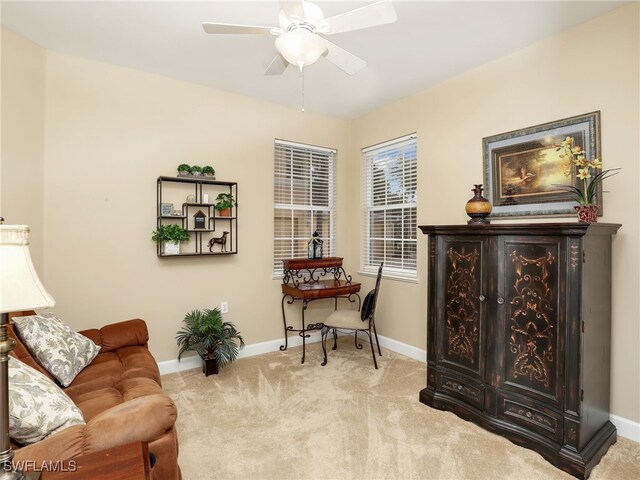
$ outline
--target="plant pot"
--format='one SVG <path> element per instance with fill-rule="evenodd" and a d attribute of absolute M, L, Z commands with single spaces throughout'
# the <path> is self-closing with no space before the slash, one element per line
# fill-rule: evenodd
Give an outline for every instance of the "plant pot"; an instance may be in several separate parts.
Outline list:
<path fill-rule="evenodd" d="M 209 376 L 211 374 L 218 374 L 219 370 L 217 362 L 214 358 L 209 358 L 201 357 L 203 361 L 203 372 L 205 376 Z"/>
<path fill-rule="evenodd" d="M 230 208 L 228 208 L 224 209 L 218 210 L 218 216 L 223 217 L 229 217 L 230 215 Z"/>
<path fill-rule="evenodd" d="M 579 205 L 574 207 L 578 217 L 578 221 L 584 223 L 597 223 L 597 217 L 600 206 L 598 205 Z"/>
<path fill-rule="evenodd" d="M 178 255 L 180 252 L 180 242 L 174 242 L 166 241 L 168 242 L 163 242 L 163 254 L 166 255 Z"/>

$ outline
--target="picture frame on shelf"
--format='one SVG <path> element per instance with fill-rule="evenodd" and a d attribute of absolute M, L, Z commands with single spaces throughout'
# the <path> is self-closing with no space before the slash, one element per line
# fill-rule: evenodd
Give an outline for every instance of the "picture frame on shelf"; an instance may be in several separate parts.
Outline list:
<path fill-rule="evenodd" d="M 483 138 L 483 161 L 485 196 L 493 206 L 491 217 L 527 217 L 576 216 L 573 208 L 576 204 L 571 194 L 562 185 L 576 185 L 576 175 L 578 167 L 571 159 L 562 156 L 561 142 L 568 137 L 574 138 L 575 144 L 584 150 L 586 159 L 600 158 L 600 111 L 589 113 Z M 602 199 L 601 191 L 597 195 L 600 206 Z"/>
<path fill-rule="evenodd" d="M 174 211 L 174 204 L 172 203 L 161 203 L 161 216 L 172 216 Z"/>

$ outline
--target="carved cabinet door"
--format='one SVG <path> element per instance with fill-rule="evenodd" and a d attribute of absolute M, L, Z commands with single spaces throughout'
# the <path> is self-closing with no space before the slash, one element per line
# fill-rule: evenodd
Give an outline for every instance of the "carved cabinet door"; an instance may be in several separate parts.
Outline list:
<path fill-rule="evenodd" d="M 497 297 L 494 302 L 497 310 L 496 348 L 496 385 L 502 393 L 512 392 L 536 401 L 535 405 L 544 405 L 561 410 L 563 400 L 564 328 L 566 321 L 566 304 L 565 300 L 566 274 L 562 267 L 565 263 L 565 239 L 561 237 L 525 237 L 505 236 L 498 238 L 497 250 L 498 280 Z M 553 416 L 553 412 L 518 407 L 512 398 L 498 410 L 508 410 L 516 416 L 522 414 L 526 420 L 538 414 L 542 417 Z"/>
<path fill-rule="evenodd" d="M 485 371 L 485 326 L 486 266 L 488 247 L 488 239 L 480 237 L 470 237 L 438 236 L 437 270 L 439 277 L 436 282 L 436 355 L 438 359 L 439 370 L 436 382 L 439 390 L 452 394 L 481 408 L 484 397 L 483 387 Z"/>

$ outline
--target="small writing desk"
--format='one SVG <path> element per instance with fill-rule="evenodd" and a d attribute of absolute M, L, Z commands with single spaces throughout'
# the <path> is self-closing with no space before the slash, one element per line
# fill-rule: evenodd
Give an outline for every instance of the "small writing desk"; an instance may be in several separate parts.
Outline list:
<path fill-rule="evenodd" d="M 305 325 L 305 313 L 308 303 L 315 300 L 333 298 L 337 309 L 337 298 L 345 298 L 353 303 L 357 300 L 360 308 L 360 298 L 358 294 L 362 284 L 353 282 L 351 276 L 347 275 L 342 266 L 342 257 L 330 257 L 321 259 L 283 259 L 283 268 L 284 276 L 282 286 L 283 297 L 281 302 L 285 336 L 285 344 L 280 346 L 281 352 L 288 348 L 288 332 L 297 332 L 302 339 L 303 351 L 301 363 L 304 363 L 306 350 L 305 339 L 310 336 L 307 332 L 320 329 L 324 326 L 322 322 Z M 290 305 L 296 300 L 301 300 L 301 329 L 296 329 L 286 323 L 285 302 Z"/>

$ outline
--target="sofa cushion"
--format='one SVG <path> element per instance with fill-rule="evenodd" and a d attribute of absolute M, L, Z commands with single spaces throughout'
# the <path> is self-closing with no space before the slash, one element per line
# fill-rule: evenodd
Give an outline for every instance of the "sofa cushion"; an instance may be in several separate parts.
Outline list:
<path fill-rule="evenodd" d="M 99 385 L 97 380 L 91 383 L 87 383 L 66 389 L 66 392 L 76 405 L 82 412 L 86 421 L 90 421 L 94 417 L 115 406 L 126 402 L 136 398 L 163 393 L 162 389 L 154 380 L 147 378 L 132 378 L 122 380 L 110 386 L 104 385 Z"/>
<path fill-rule="evenodd" d="M 55 382 L 55 378 L 34 359 L 27 348 L 16 333 L 13 323 L 11 323 L 8 328 L 10 337 L 13 338 L 16 344 L 15 348 L 10 353 L 10 355 L 35 369 L 51 380 Z"/>
<path fill-rule="evenodd" d="M 39 441 L 70 426 L 84 424 L 84 419 L 80 410 L 62 390 L 49 379 L 34 369 L 16 359 L 10 357 L 8 366 L 9 378 L 9 414 L 10 436 L 16 441 L 23 444 L 31 444 Z"/>
<path fill-rule="evenodd" d="M 53 314 L 43 313 L 44 314 L 21 317 L 14 317 L 14 324 L 19 335 L 38 362 L 45 368 L 65 387 L 71 383 L 81 370 L 93 361 L 100 349 L 95 343 L 86 337 L 74 331 Z"/>

